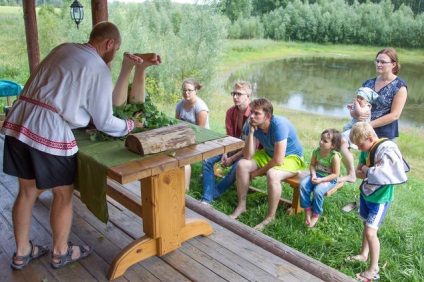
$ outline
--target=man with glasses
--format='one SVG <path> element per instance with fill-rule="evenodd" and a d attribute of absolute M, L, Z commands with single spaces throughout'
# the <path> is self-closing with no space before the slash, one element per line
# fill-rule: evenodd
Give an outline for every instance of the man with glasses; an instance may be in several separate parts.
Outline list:
<path fill-rule="evenodd" d="M 279 116 L 273 115 L 273 106 L 266 98 L 260 98 L 252 101 L 250 105 L 251 109 L 250 123 L 246 130 L 246 140 L 245 145 L 242 151 L 243 157 L 238 163 L 236 173 L 238 200 L 237 209 L 229 216 L 234 219 L 238 217 L 246 211 L 246 199 L 250 181 L 257 176 L 266 175 L 267 183 L 268 205 L 268 212 L 266 218 L 254 228 L 257 230 L 263 230 L 265 226 L 274 221 L 275 216 L 282 190 L 280 182 L 297 174 L 299 170 L 306 168 L 303 158 L 303 149 L 297 135 L 296 129 L 288 119 Z M 258 141 L 265 148 L 261 150 L 255 150 Z"/>
<path fill-rule="evenodd" d="M 203 180 L 203 191 L 201 199 L 202 204 L 211 205 L 214 199 L 218 198 L 221 195 L 236 182 L 236 166 L 242 155 L 241 150 L 232 152 L 226 153 L 204 160 L 202 164 Z M 246 81 L 236 81 L 233 86 L 233 92 L 230 93 L 233 98 L 234 105 L 227 110 L 226 115 L 226 131 L 227 135 L 243 139 L 243 132 L 248 120 L 250 113 L 250 106 L 249 106 L 252 89 L 251 84 Z M 222 168 L 232 167 L 226 176 L 215 186 L 214 169 L 214 164 L 220 162 Z"/>

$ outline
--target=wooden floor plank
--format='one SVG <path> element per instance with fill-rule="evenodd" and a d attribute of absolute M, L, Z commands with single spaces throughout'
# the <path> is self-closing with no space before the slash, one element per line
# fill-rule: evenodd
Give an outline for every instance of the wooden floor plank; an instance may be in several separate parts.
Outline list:
<path fill-rule="evenodd" d="M 0 281 L 42 281 L 43 279 L 47 279 L 47 281 L 58 281 L 45 266 L 49 264 L 49 255 L 46 255 L 41 258 L 31 261 L 23 271 L 13 271 L 10 266 L 15 249 L 15 244 L 12 224 L 2 215 L 6 213 L 1 212 L 0 221 Z M 2 203 L 6 202 L 6 192 L 3 186 L 0 183 L 0 193 L 2 196 Z"/>
<path fill-rule="evenodd" d="M 316 277 L 286 261 L 270 253 L 249 241 L 235 234 L 212 221 L 205 219 L 210 222 L 215 232 L 207 237 L 217 244 L 227 249 L 237 256 L 241 259 L 249 262 L 260 268 L 274 277 L 281 277 L 284 281 L 284 277 L 289 277 L 294 280 L 289 281 L 323 281 Z M 201 216 L 187 208 L 186 212 L 187 216 L 196 216 L 202 218 Z M 206 239 L 205 242 L 209 242 Z"/>
<path fill-rule="evenodd" d="M 179 249 L 176 250 L 165 255 L 160 257 L 170 265 L 174 267 L 180 271 L 185 276 L 192 281 L 206 281 L 210 282 L 227 281 L 208 268 L 204 266 L 197 261 L 193 260 Z"/>
<path fill-rule="evenodd" d="M 213 240 L 209 238 L 197 237 L 192 239 L 188 242 L 198 249 L 202 250 L 210 255 L 212 259 L 221 261 L 220 262 L 224 265 L 231 269 L 237 269 L 239 275 L 244 279 L 251 281 L 272 281 L 276 280 L 275 277 L 254 264 L 241 258 L 238 254 L 232 252 L 228 249 L 217 243 Z"/>
<path fill-rule="evenodd" d="M 122 276 L 117 278 L 113 282 L 130 281 L 246 281 L 321 281 L 316 277 L 221 226 L 216 223 L 206 219 L 213 227 L 214 233 L 207 237 L 198 236 L 182 243 L 180 248 L 161 257 L 154 256 L 144 260 L 130 267 Z M 24 282 L 29 281 L 107 281 L 106 276 L 110 265 L 118 253 L 135 239 L 144 235 L 142 219 L 118 203 L 110 199 L 108 204 L 110 220 L 107 224 L 102 223 L 88 210 L 78 197 L 74 197 L 73 202 L 74 208 L 73 221 L 70 240 L 77 244 L 88 244 L 94 247 L 95 251 L 90 257 L 57 270 L 52 268 L 50 264 L 51 257 L 48 255 L 33 261 L 23 271 L 12 271 L 10 267 L 11 258 L 15 249 L 15 244 L 12 225 L 11 211 L 18 189 L 17 179 L 2 172 L 2 154 L 0 157 L 0 281 Z M 31 239 L 38 244 L 47 244 L 51 248 L 51 232 L 49 222 L 50 205 L 52 201 L 51 192 L 44 192 L 36 202 L 34 208 L 31 229 Z M 136 181 L 123 185 L 133 194 L 140 198 L 140 183 Z M 205 218 L 191 210 L 186 208 L 187 218 Z M 3 151 L 3 140 L 0 134 L 0 151 Z"/>
<path fill-rule="evenodd" d="M 222 257 L 217 257 L 213 255 L 217 253 L 217 250 L 207 249 L 199 249 L 196 244 L 192 244 L 193 241 L 196 241 L 196 238 L 184 243 L 180 249 L 183 253 L 198 262 L 212 271 L 222 278 L 227 281 L 250 281 L 244 277 L 239 269 L 235 271 L 228 266 L 222 259 Z"/>
<path fill-rule="evenodd" d="M 106 238 L 113 242 L 121 250 L 135 239 L 145 235 L 142 232 L 142 220 L 132 213 L 122 213 L 119 209 L 112 205 L 109 205 L 109 213 L 111 221 L 106 225 L 93 216 L 78 199 L 75 199 L 74 204 L 74 211 L 81 216 L 100 232 Z M 131 277 L 127 274 L 133 270 L 139 275 L 138 279 L 153 281 L 159 277 L 171 277 L 180 281 L 188 281 L 185 277 L 158 257 L 155 256 L 145 260 L 129 268 L 125 275 L 126 279 Z M 121 223 L 128 229 L 124 232 L 122 232 L 121 227 L 115 225 L 114 222 Z M 115 255 L 110 256 L 110 264 L 115 256 Z M 101 250 L 104 246 L 98 246 Z"/>

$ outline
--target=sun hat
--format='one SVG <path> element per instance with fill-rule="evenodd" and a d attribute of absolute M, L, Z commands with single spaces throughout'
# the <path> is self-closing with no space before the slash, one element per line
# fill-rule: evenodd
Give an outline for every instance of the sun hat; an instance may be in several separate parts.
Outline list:
<path fill-rule="evenodd" d="M 379 96 L 375 91 L 368 87 L 362 87 L 358 89 L 356 93 L 357 96 L 361 96 L 362 97 L 369 102 L 373 101 L 374 100 Z"/>

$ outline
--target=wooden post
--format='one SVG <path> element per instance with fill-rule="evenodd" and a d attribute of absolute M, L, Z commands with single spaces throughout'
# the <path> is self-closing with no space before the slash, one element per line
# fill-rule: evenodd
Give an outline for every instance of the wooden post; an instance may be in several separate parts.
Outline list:
<path fill-rule="evenodd" d="M 98 23 L 104 21 L 108 21 L 108 11 L 107 0 L 91 0 L 92 18 L 92 24 L 93 26 Z"/>
<path fill-rule="evenodd" d="M 23 14 L 25 25 L 26 37 L 28 58 L 29 64 L 30 74 L 36 67 L 40 61 L 40 53 L 38 39 L 38 35 L 36 15 L 35 1 L 22 0 L 23 8 Z"/>

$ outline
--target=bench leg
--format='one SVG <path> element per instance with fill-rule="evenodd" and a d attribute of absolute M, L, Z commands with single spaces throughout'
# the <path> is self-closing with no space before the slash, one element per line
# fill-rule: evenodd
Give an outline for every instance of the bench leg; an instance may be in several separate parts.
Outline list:
<path fill-rule="evenodd" d="M 292 205 L 286 212 L 287 215 L 298 214 L 302 212 L 303 210 L 300 205 L 300 196 L 299 187 L 297 186 L 293 187 L 292 185 L 293 191 Z"/>

